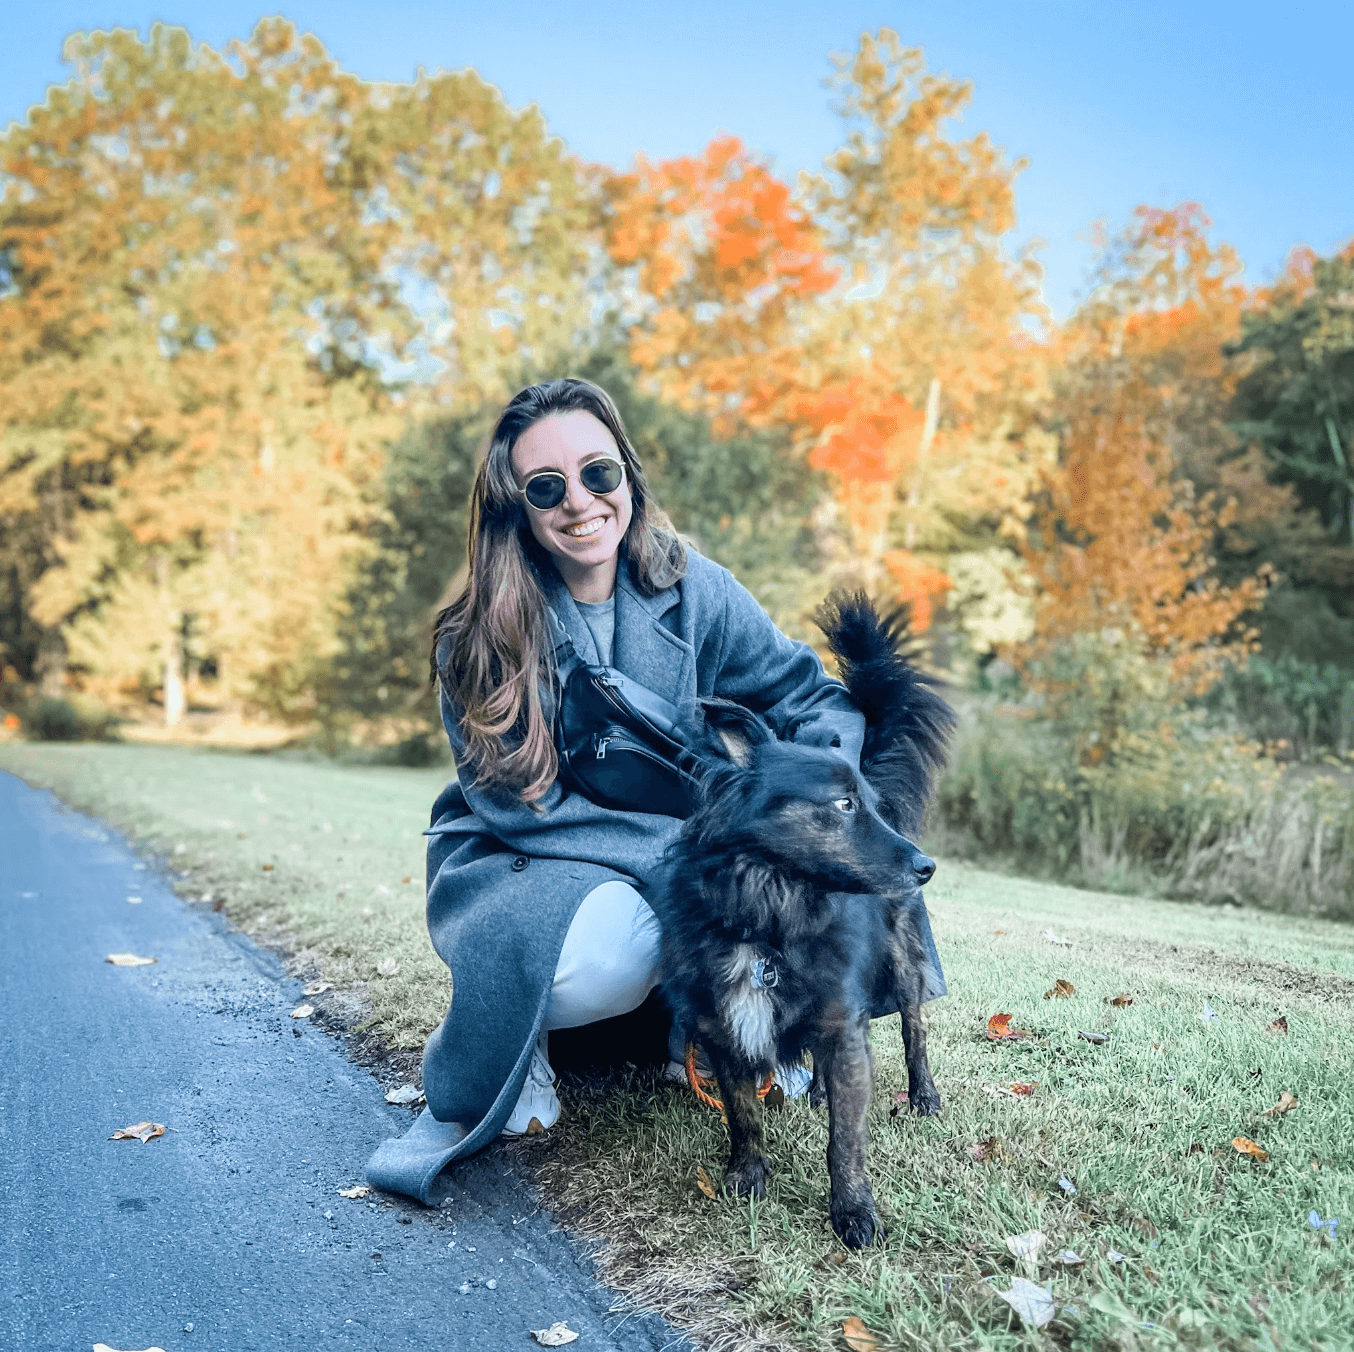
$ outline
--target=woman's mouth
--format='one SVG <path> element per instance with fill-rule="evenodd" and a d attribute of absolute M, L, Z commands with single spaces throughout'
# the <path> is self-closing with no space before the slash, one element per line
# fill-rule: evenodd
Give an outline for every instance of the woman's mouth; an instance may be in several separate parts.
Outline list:
<path fill-rule="evenodd" d="M 593 534 L 600 530 L 605 523 L 605 518 L 599 517 L 574 525 L 563 528 L 563 533 L 573 538 L 584 538 Z"/>

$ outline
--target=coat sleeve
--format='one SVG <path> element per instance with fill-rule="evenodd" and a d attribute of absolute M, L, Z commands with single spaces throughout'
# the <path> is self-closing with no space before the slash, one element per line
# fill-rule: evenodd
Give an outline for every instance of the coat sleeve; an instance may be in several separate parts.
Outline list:
<path fill-rule="evenodd" d="M 828 676 L 814 649 L 783 634 L 752 595 L 725 569 L 720 569 L 724 583 L 722 630 L 713 694 L 747 706 L 765 717 L 779 738 L 816 746 L 840 748 L 842 755 L 858 767 L 865 734 L 865 718 L 851 699 L 844 685 Z"/>
<path fill-rule="evenodd" d="M 464 759 L 464 745 L 454 707 L 443 692 L 441 699 L 442 717 L 457 765 L 459 782 L 467 804 L 482 827 L 510 849 L 533 857 L 565 859 L 601 864 L 646 884 L 668 845 L 676 838 L 682 823 L 673 817 L 630 811 L 619 811 L 599 806 L 582 795 L 565 789 L 558 778 L 536 804 L 530 807 L 514 795 L 481 789 Z"/>

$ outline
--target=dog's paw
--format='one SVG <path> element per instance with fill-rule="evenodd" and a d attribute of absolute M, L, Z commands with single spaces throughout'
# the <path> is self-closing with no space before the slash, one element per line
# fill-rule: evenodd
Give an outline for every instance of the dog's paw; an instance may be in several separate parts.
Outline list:
<path fill-rule="evenodd" d="M 726 1192 L 732 1196 L 752 1196 L 759 1200 L 764 1199 L 766 1182 L 770 1171 L 770 1162 L 765 1156 L 757 1156 L 737 1166 L 731 1164 L 725 1176 L 724 1183 Z"/>
<path fill-rule="evenodd" d="M 816 1077 L 809 1091 L 809 1102 L 811 1107 L 815 1109 L 823 1108 L 828 1105 L 828 1096 L 826 1085 Z"/>
<path fill-rule="evenodd" d="M 941 1113 L 942 1103 L 938 1091 L 933 1087 L 909 1093 L 909 1100 L 912 1110 L 920 1116 L 935 1116 Z"/>
<path fill-rule="evenodd" d="M 884 1240 L 885 1231 L 870 1202 L 846 1205 L 833 1204 L 831 1208 L 831 1220 L 834 1231 L 847 1247 L 855 1249 L 867 1248 Z"/>

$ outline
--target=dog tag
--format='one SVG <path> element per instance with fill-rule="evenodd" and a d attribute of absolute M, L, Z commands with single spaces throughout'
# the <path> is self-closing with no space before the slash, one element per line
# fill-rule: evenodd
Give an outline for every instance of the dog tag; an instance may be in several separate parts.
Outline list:
<path fill-rule="evenodd" d="M 753 979 L 756 986 L 767 989 L 775 987 L 778 983 L 778 972 L 772 963 L 766 958 L 756 960 L 753 970 Z"/>

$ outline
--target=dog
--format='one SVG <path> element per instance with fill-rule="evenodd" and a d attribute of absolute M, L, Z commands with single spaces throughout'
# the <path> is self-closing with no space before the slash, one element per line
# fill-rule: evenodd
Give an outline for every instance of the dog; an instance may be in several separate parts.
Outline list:
<path fill-rule="evenodd" d="M 725 701 L 702 701 L 701 752 L 708 762 L 701 803 L 669 850 L 650 897 L 663 929 L 662 980 L 675 1018 L 702 1047 L 719 1082 L 731 1138 L 724 1185 L 729 1194 L 763 1196 L 769 1170 L 755 1086 L 774 1067 L 813 1053 L 816 1091 L 828 1102 L 831 1225 L 848 1247 L 867 1247 L 883 1235 L 865 1168 L 872 1066 L 866 1034 L 872 1013 L 901 1011 L 912 1105 L 930 1114 L 941 1106 L 927 1063 L 920 1007 L 925 956 L 916 921 L 922 890 L 936 866 L 909 838 L 921 824 L 934 772 L 942 763 L 953 714 L 906 660 L 907 617 L 900 611 L 883 620 L 865 595 L 833 594 L 818 615 L 852 697 L 867 717 L 860 773 L 834 750 L 780 742 L 753 712 Z"/>

